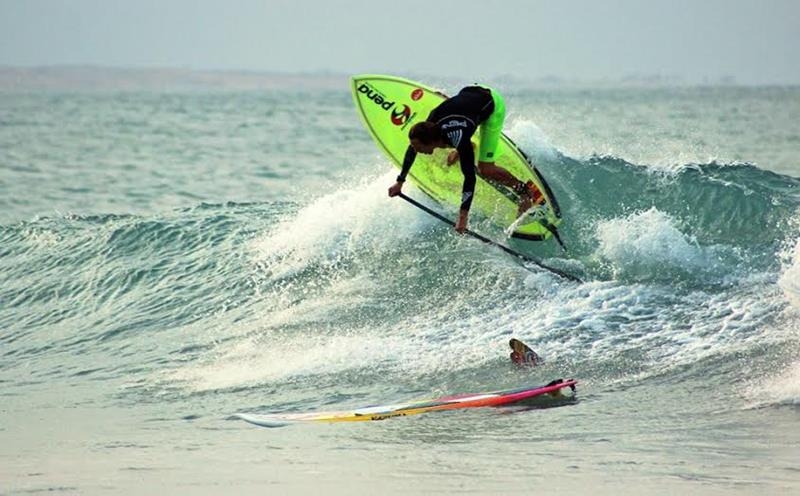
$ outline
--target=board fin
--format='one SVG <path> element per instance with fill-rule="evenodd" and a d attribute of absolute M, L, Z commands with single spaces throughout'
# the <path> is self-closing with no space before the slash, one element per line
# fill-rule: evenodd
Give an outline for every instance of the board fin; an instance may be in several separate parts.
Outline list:
<path fill-rule="evenodd" d="M 515 232 L 522 223 L 529 220 L 528 216 L 541 221 L 546 218 L 546 208 L 542 205 L 537 204 L 532 206 L 523 212 L 516 218 L 514 222 L 505 229 L 505 233 L 508 238 L 514 237 Z"/>
<path fill-rule="evenodd" d="M 524 343 L 512 337 L 509 342 L 509 346 L 511 347 L 512 351 L 510 358 L 515 364 L 523 366 L 535 366 L 540 364 L 543 360 L 537 353 Z M 556 385 L 556 381 L 547 385 Z"/>

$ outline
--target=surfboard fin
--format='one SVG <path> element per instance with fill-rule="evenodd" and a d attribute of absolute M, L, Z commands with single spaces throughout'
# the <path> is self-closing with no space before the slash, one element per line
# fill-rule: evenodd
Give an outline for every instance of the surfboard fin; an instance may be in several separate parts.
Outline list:
<path fill-rule="evenodd" d="M 528 346 L 522 342 L 514 338 L 509 340 L 509 345 L 512 350 L 510 358 L 516 365 L 535 366 L 543 362 L 540 356 Z"/>
<path fill-rule="evenodd" d="M 527 220 L 528 215 L 541 220 L 545 219 L 546 213 L 543 205 L 534 205 L 520 214 L 513 223 L 508 226 L 504 231 L 508 238 L 513 237 L 514 232 L 516 231 L 520 224 Z M 546 223 L 542 222 L 543 226 Z"/>

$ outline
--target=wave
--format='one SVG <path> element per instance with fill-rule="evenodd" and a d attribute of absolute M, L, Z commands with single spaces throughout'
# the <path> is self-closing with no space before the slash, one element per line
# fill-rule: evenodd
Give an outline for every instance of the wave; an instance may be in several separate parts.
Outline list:
<path fill-rule="evenodd" d="M 531 154 L 559 198 L 565 216 L 563 236 L 571 251 L 563 253 L 555 245 L 508 240 L 517 249 L 578 270 L 587 276 L 585 284 L 566 283 L 547 273 L 533 274 L 503 253 L 453 233 L 451 229 L 385 194 L 394 174 L 386 171 L 301 204 L 281 202 L 206 205 L 150 216 L 53 217 L 0 227 L 0 297 L 6 304 L 0 324 L 12 330 L 0 338 L 16 367 L 28 360 L 45 360 L 38 374 L 132 375 L 132 395 L 151 387 L 179 395 L 297 384 L 334 389 L 343 382 L 367 389 L 379 376 L 384 388 L 409 391 L 451 382 L 452 389 L 491 388 L 520 379 L 507 365 L 506 340 L 512 335 L 529 342 L 548 359 L 546 374 L 575 375 L 602 383 L 654 377 L 691 364 L 713 364 L 717 357 L 793 339 L 792 328 L 777 321 L 797 295 L 798 180 L 742 164 L 692 164 L 667 172 L 611 157 L 570 158 L 556 151 L 532 131 L 519 128 L 540 150 Z M 475 217 L 472 228 L 498 237 L 503 230 Z M 88 369 L 84 356 L 106 357 Z M 53 353 L 70 360 L 52 360 Z"/>
<path fill-rule="evenodd" d="M 800 239 L 798 239 L 793 249 L 782 252 L 781 256 L 785 268 L 778 282 L 784 293 L 787 299 L 796 309 L 800 310 Z"/>

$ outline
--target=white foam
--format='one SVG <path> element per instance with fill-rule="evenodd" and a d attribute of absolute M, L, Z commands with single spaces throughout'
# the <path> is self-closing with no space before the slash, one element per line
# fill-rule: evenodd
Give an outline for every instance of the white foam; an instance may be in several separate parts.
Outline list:
<path fill-rule="evenodd" d="M 498 350 L 485 345 L 491 328 L 479 316 L 471 316 L 457 322 L 447 321 L 428 315 L 413 316 L 399 324 L 377 328 L 356 328 L 343 332 L 340 326 L 333 335 L 324 326 L 310 325 L 304 330 L 295 329 L 289 334 L 267 329 L 261 333 L 220 343 L 213 353 L 198 361 L 189 362 L 167 373 L 164 379 L 194 392 L 254 386 L 345 373 L 411 376 L 417 376 L 476 366 L 488 360 L 496 359 Z M 502 343 L 497 341 L 497 348 L 502 348 Z"/>
<path fill-rule="evenodd" d="M 541 128 L 532 121 L 527 119 L 516 119 L 508 125 L 507 133 L 521 149 L 531 156 L 534 163 L 541 160 L 552 160 L 556 158 L 559 152 L 551 143 L 549 138 Z"/>
<path fill-rule="evenodd" d="M 287 277 L 315 262 L 329 264 L 334 264 L 349 253 L 362 249 L 385 247 L 411 236 L 418 230 L 418 222 L 425 221 L 400 199 L 392 199 L 387 196 L 387 190 L 394 180 L 394 172 L 388 172 L 379 177 L 365 180 L 350 188 L 339 190 L 312 200 L 294 215 L 284 220 L 269 233 L 252 242 L 252 250 L 257 260 L 263 262 L 276 278 Z"/>
<path fill-rule="evenodd" d="M 784 295 L 794 309 L 800 309 L 800 238 L 798 238 L 793 250 L 789 253 L 784 254 L 786 268 L 777 283 L 783 291 Z"/>
<path fill-rule="evenodd" d="M 758 408 L 777 405 L 800 406 L 800 362 L 796 362 L 777 374 L 761 379 L 745 388 L 743 393 L 751 402 L 746 406 L 749 408 Z"/>
<path fill-rule="evenodd" d="M 682 233 L 668 215 L 653 207 L 646 211 L 632 214 L 626 217 L 602 221 L 596 226 L 596 233 L 599 243 L 595 256 L 610 262 L 616 275 L 631 273 L 638 274 L 644 269 L 661 269 L 668 267 L 688 271 L 704 267 L 707 261 L 702 249 L 693 238 Z"/>
<path fill-rule="evenodd" d="M 383 344 L 368 336 L 326 336 L 303 333 L 290 339 L 264 339 L 253 337 L 241 340 L 233 344 L 226 344 L 219 355 L 211 357 L 199 363 L 193 363 L 171 372 L 168 377 L 173 381 L 184 384 L 192 391 L 204 391 L 265 384 L 297 377 L 320 374 L 332 374 L 367 365 L 370 361 L 381 360 L 381 350 L 389 350 Z"/>

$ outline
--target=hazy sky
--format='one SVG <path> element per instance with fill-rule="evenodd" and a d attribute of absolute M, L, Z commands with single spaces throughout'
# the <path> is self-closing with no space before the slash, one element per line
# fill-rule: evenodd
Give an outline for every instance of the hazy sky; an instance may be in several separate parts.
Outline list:
<path fill-rule="evenodd" d="M 800 84 L 800 0 L 593 0 L 493 0 L 376 0 L 372 1 L 298 0 L 206 0 L 0 0 L 0 65 L 29 66 L 64 64 L 297 72 L 301 71 L 366 72 L 440 75 L 476 80 L 512 74 L 526 78 L 555 77 L 583 80 L 617 79 L 628 76 L 660 75 L 692 82 L 715 81 L 730 75 L 743 84 Z"/>

